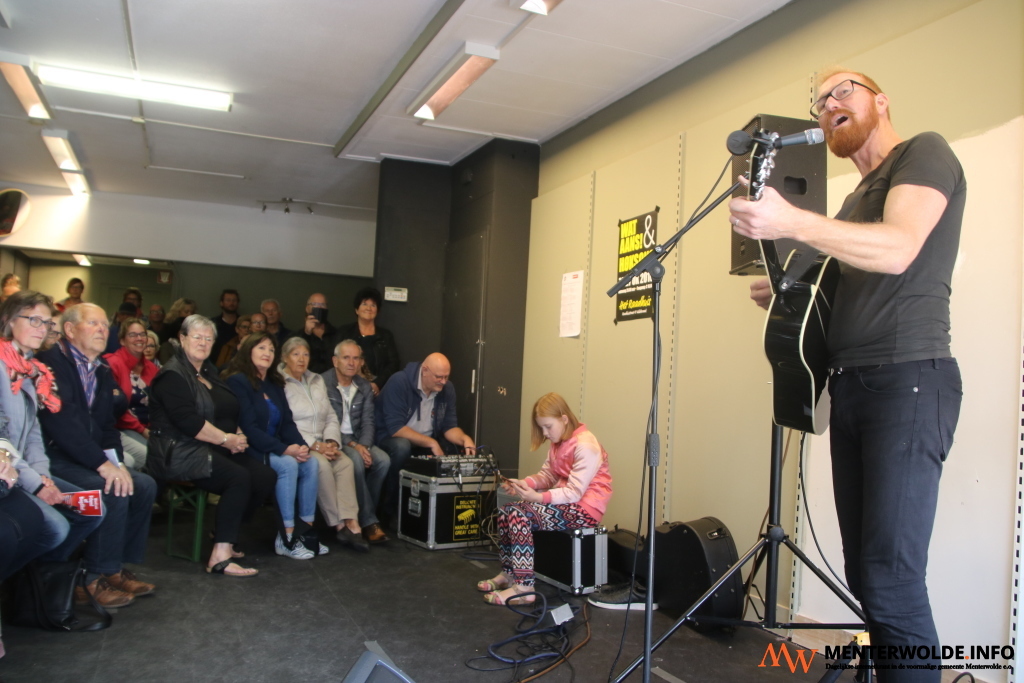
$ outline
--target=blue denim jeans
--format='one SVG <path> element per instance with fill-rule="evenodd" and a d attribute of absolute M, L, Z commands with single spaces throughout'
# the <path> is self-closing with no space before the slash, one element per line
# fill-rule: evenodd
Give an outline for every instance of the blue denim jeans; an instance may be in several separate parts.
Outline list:
<path fill-rule="evenodd" d="M 103 521 L 103 516 L 87 516 L 75 514 L 65 514 L 34 495 L 30 495 L 31 500 L 41 509 L 44 521 L 44 533 L 52 544 L 47 552 L 38 558 L 42 561 L 66 561 L 79 544 L 94 531 Z M 63 493 L 81 491 L 81 488 L 56 477 L 51 477 L 59 490 Z"/>
<path fill-rule="evenodd" d="M 312 457 L 300 464 L 294 457 L 270 454 L 269 459 L 270 467 L 278 474 L 275 490 L 278 505 L 285 528 L 294 528 L 296 515 L 295 504 L 298 498 L 298 517 L 309 524 L 314 521 L 318 481 L 318 464 L 316 459 Z"/>
<path fill-rule="evenodd" d="M 123 563 L 143 563 L 157 486 L 152 477 L 130 470 L 134 485 L 134 493 L 130 496 L 116 496 L 112 493 L 102 495 L 106 512 L 100 525 L 88 536 L 83 557 L 90 581 L 97 575 L 111 575 L 120 572 Z M 51 471 L 54 476 L 86 490 L 105 489 L 105 480 L 97 471 L 62 458 L 51 458 Z"/>
<path fill-rule="evenodd" d="M 960 371 L 953 358 L 900 363 L 833 373 L 829 382 L 831 402 L 830 440 L 835 499 L 849 585 L 867 615 L 872 646 L 939 646 L 925 581 L 929 545 L 936 510 L 941 470 L 952 444 L 962 397 Z M 941 672 L 922 669 L 877 670 L 879 683 L 908 682 L 939 682 Z M 927 664 L 928 660 L 913 660 L 913 664 Z"/>
<path fill-rule="evenodd" d="M 346 446 L 342 449 L 352 462 L 354 466 L 354 475 L 357 499 L 359 510 L 358 522 L 362 528 L 379 522 L 376 512 L 379 503 L 382 490 L 390 468 L 390 458 L 384 451 L 374 445 L 369 448 L 372 464 L 367 468 L 358 450 Z M 342 444 L 355 440 L 353 435 L 342 435 Z"/>

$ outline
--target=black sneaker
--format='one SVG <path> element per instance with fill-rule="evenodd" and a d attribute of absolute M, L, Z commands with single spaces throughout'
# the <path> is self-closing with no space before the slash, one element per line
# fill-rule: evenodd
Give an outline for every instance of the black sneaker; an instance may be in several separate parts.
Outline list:
<path fill-rule="evenodd" d="M 599 591 L 590 595 L 588 602 L 595 607 L 612 610 L 634 610 L 641 611 L 645 610 L 646 591 L 638 585 L 603 586 Z M 657 611 L 658 607 L 654 602 L 652 609 Z"/>

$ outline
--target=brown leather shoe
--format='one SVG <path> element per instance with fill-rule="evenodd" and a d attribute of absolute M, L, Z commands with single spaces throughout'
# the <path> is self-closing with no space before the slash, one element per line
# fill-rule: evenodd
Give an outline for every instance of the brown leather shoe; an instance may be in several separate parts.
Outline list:
<path fill-rule="evenodd" d="M 134 596 L 128 593 L 113 587 L 108 583 L 107 578 L 102 576 L 87 585 L 87 589 L 93 596 L 97 603 L 103 607 L 109 609 L 125 607 L 131 604 L 134 600 Z M 81 587 L 75 587 L 75 603 L 79 605 L 86 605 L 90 603 L 89 597 Z"/>
<path fill-rule="evenodd" d="M 381 544 L 386 543 L 390 540 L 384 531 L 380 524 L 375 523 L 365 527 L 362 531 L 363 537 L 371 544 Z"/>
<path fill-rule="evenodd" d="M 105 577 L 110 585 L 114 588 L 129 594 L 135 597 L 139 597 L 152 594 L 155 590 L 155 585 L 138 580 L 136 576 L 128 569 L 122 568 L 122 570 L 116 574 Z"/>

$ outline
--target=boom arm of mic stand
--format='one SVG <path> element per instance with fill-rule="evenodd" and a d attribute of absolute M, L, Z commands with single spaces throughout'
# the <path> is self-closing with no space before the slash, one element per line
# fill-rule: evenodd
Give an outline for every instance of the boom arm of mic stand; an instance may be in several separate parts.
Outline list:
<path fill-rule="evenodd" d="M 669 253 L 682 236 L 704 218 L 722 202 L 732 195 L 734 191 L 742 186 L 741 182 L 737 182 L 717 198 L 705 209 L 693 218 L 662 245 L 657 245 L 630 271 L 611 288 L 607 292 L 607 296 L 612 297 L 629 284 L 632 279 L 641 273 L 649 270 L 656 261 L 660 260 Z"/>

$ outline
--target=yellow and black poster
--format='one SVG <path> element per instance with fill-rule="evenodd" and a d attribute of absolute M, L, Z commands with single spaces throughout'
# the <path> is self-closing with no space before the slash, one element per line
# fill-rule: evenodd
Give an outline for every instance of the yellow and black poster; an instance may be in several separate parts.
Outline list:
<path fill-rule="evenodd" d="M 620 221 L 618 225 L 618 237 L 619 241 L 618 254 L 617 277 L 620 279 L 630 272 L 643 258 L 647 256 L 657 243 L 657 208 L 655 210 L 631 219 Z M 615 323 L 619 321 L 653 317 L 653 283 L 649 273 L 643 272 L 636 276 L 622 289 L 616 294 L 616 312 Z"/>

